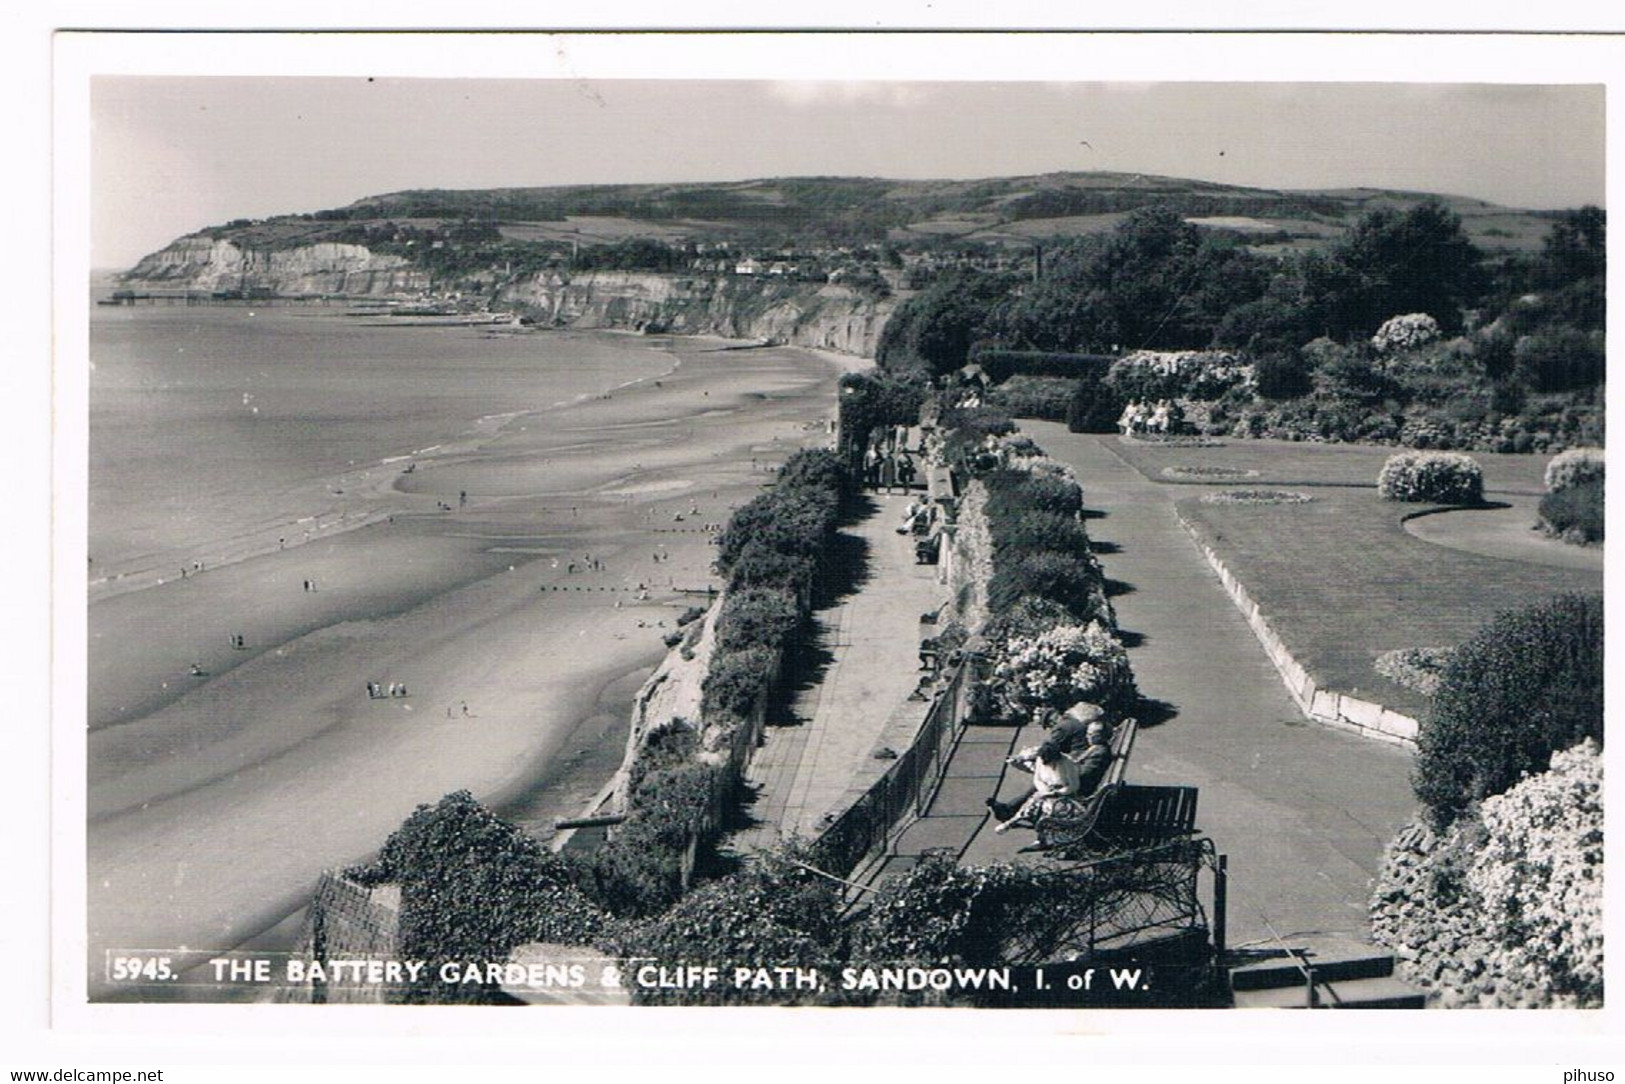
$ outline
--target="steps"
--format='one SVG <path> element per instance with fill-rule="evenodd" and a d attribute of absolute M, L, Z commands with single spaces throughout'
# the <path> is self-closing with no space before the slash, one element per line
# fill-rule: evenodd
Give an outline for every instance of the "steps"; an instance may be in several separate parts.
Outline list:
<path fill-rule="evenodd" d="M 1423 1008 L 1426 994 L 1393 975 L 1393 957 L 1365 943 L 1346 938 L 1316 937 L 1298 940 L 1291 946 L 1298 951 L 1296 958 L 1278 950 L 1229 968 L 1235 1008 Z M 1311 967 L 1315 981 L 1314 1004 L 1310 1006 L 1306 979 L 1300 964 Z"/>

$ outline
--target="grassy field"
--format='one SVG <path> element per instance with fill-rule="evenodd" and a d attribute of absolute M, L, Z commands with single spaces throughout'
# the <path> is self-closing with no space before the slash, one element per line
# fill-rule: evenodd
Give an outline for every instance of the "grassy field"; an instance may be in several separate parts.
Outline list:
<path fill-rule="evenodd" d="M 1601 573 L 1551 568 L 1530 563 L 1484 557 L 1424 542 L 1402 529 L 1405 516 L 1433 506 L 1382 501 L 1373 490 L 1321 485 L 1304 489 L 1314 499 L 1302 504 L 1234 505 L 1204 503 L 1197 494 L 1177 501 L 1177 509 L 1240 578 L 1291 652 L 1325 687 L 1365 698 L 1419 718 L 1427 713 L 1427 699 L 1380 676 L 1372 667 L 1377 654 L 1402 647 L 1455 646 L 1497 613 L 1561 591 L 1601 591 Z M 1297 463 L 1285 448 L 1253 449 L 1239 442 L 1224 449 L 1187 450 L 1174 463 L 1218 453 L 1267 473 L 1278 484 L 1308 477 L 1326 482 L 1340 474 L 1373 476 L 1387 449 L 1293 446 L 1303 453 Z M 1502 465 L 1501 477 L 1515 480 L 1519 472 L 1511 465 Z M 1232 488 L 1256 486 L 1250 479 Z"/>
<path fill-rule="evenodd" d="M 1259 472 L 1237 485 L 1375 486 L 1379 471 L 1388 457 L 1406 449 L 1366 445 L 1302 443 L 1282 441 L 1217 438 L 1217 447 L 1178 447 L 1149 442 L 1121 441 L 1112 448 L 1153 481 L 1172 482 L 1162 471 L 1171 467 L 1217 467 Z M 1537 496 L 1545 492 L 1543 479 L 1548 457 L 1470 452 L 1483 468 L 1486 492 Z"/>

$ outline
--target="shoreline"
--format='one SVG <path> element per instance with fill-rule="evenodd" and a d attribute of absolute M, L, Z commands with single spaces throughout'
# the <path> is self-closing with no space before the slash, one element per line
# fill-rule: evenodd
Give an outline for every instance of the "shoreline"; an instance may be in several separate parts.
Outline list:
<path fill-rule="evenodd" d="M 363 860 L 416 805 L 463 788 L 518 813 L 537 834 L 603 785 L 602 763 L 618 762 L 627 721 L 615 706 L 633 677 L 664 655 L 662 637 L 710 579 L 711 534 L 794 448 L 825 443 L 839 363 L 802 348 L 716 349 L 729 341 L 670 337 L 659 344 L 678 363 L 665 375 L 640 379 L 556 408 L 506 417 L 477 448 L 443 448 L 409 475 L 392 472 L 386 483 L 409 501 L 450 501 L 452 511 L 381 519 L 210 569 L 203 575 L 101 598 L 91 608 L 92 659 L 88 813 L 92 994 L 100 994 L 94 961 L 104 948 L 189 944 L 222 950 L 288 928 L 286 908 L 324 868 Z M 184 675 L 185 650 L 169 641 L 180 631 L 216 647 L 201 679 Z M 409 697 L 369 702 L 362 684 L 405 683 Z M 232 612 L 250 625 L 248 651 L 228 647 Z M 319 591 L 300 590 L 313 567 Z"/>

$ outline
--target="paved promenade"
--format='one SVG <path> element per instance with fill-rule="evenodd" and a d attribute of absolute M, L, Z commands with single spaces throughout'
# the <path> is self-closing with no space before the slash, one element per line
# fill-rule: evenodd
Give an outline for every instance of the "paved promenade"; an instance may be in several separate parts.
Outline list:
<path fill-rule="evenodd" d="M 1168 704 L 1169 718 L 1142 729 L 1126 776 L 1130 782 L 1200 787 L 1199 825 L 1231 859 L 1230 940 L 1234 946 L 1269 938 L 1271 925 L 1284 937 L 1323 931 L 1368 936 L 1366 904 L 1383 847 L 1416 807 L 1408 782 L 1412 757 L 1402 749 L 1305 723 L 1272 665 L 1175 515 L 1171 500 L 1190 491 L 1153 484 L 1111 452 L 1111 437 L 1070 434 L 1056 424 L 1024 423 L 1024 427 L 1047 452 L 1077 470 L 1106 575 L 1120 586 L 1113 602 L 1131 646 L 1130 656 L 1142 693 Z M 1006 799 L 1020 792 L 1026 779 L 1002 771 L 1003 756 L 1036 736 L 995 728 L 967 729 L 930 815 L 905 833 L 890 870 L 906 867 L 922 849 L 947 846 L 972 864 L 1010 860 L 1033 837 L 1025 831 L 994 835 L 982 801 L 997 788 Z"/>
<path fill-rule="evenodd" d="M 900 495 L 871 495 L 877 511 L 842 533 L 860 539 L 866 551 L 866 570 L 857 588 L 814 614 L 817 650 L 829 653 L 821 674 L 793 698 L 789 720 L 769 718 L 763 746 L 756 751 L 745 781 L 756 793 L 748 812 L 757 824 L 732 836 L 731 848 L 743 852 L 771 845 L 790 832 L 809 836 L 826 814 L 837 809 L 855 777 L 871 768 L 875 745 L 896 711 L 915 708 L 922 719 L 928 704 L 906 700 L 919 680 L 919 616 L 940 606 L 946 589 L 936 583 L 936 566 L 915 564 L 913 538 L 895 533 L 909 499 Z"/>

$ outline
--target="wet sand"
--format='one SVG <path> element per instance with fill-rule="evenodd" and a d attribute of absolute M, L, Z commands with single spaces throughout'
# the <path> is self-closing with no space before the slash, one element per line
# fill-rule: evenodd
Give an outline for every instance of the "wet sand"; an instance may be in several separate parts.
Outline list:
<path fill-rule="evenodd" d="M 580 806 L 620 755 L 626 697 L 665 650 L 661 638 L 713 580 L 710 530 L 770 479 L 772 469 L 797 447 L 828 445 L 837 373 L 868 363 L 785 349 L 742 350 L 720 340 L 683 339 L 665 343 L 680 364 L 671 374 L 569 406 L 515 417 L 485 442 L 421 458 L 412 473 L 380 479 L 383 516 L 367 525 L 209 568 L 201 574 L 94 599 L 90 609 L 87 878 L 90 992 L 99 996 L 103 951 L 124 948 L 278 948 L 321 869 L 365 860 L 415 806 L 463 788 L 538 829 Z M 366 683 L 404 684 L 408 696 L 368 699 Z"/>

